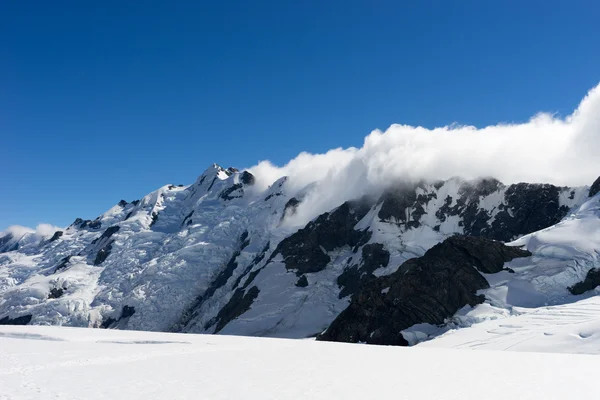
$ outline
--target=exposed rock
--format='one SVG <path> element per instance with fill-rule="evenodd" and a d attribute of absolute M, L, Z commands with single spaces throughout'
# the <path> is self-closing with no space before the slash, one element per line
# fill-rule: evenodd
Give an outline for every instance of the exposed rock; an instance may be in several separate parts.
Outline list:
<path fill-rule="evenodd" d="M 128 204 L 127 201 L 126 201 L 122 199 L 121 199 L 118 204 L 120 207 L 124 207 Z"/>
<path fill-rule="evenodd" d="M 245 293 L 243 289 L 237 289 L 229 301 L 219 312 L 215 318 L 208 323 L 205 327 L 205 330 L 216 324 L 214 333 L 217 333 L 225 327 L 230 322 L 249 310 L 252 304 L 257 297 L 260 291 L 255 285 Z"/>
<path fill-rule="evenodd" d="M 49 243 L 53 242 L 57 240 L 62 236 L 63 236 L 63 231 L 58 230 L 60 231 L 56 231 L 51 238 L 50 237 Z"/>
<path fill-rule="evenodd" d="M 124 307 L 123 305 L 121 317 L 120 319 L 127 318 L 131 316 L 135 313 L 135 309 L 133 306 L 129 306 L 125 305 Z"/>
<path fill-rule="evenodd" d="M 379 243 L 371 243 L 363 246 L 362 251 L 362 265 L 354 265 L 346 268 L 342 274 L 338 277 L 337 282 L 338 286 L 342 289 L 339 294 L 339 298 L 343 298 L 356 292 L 363 285 L 376 277 L 372 274 L 376 269 L 388 266 L 390 256 L 389 252 L 383 248 L 383 245 Z"/>
<path fill-rule="evenodd" d="M 594 196 L 598 193 L 600 192 L 600 177 L 598 177 L 595 181 L 590 188 L 589 195 L 589 197 L 593 197 Z"/>
<path fill-rule="evenodd" d="M 527 251 L 483 238 L 454 236 L 428 250 L 423 257 L 408 260 L 393 274 L 370 280 L 354 295 L 348 308 L 342 312 L 318 339 L 322 340 L 394 345 L 408 345 L 400 332 L 417 323 L 441 324 L 465 305 L 475 306 L 484 300 L 483 296 L 477 294 L 478 290 L 488 288 L 489 284 L 479 272 L 494 273 L 504 269 L 504 263 L 518 257 L 524 257 L 532 254 Z"/>
<path fill-rule="evenodd" d="M 240 176 L 240 181 L 245 185 L 252 185 L 255 183 L 255 179 L 254 175 L 247 171 L 244 171 Z"/>
<path fill-rule="evenodd" d="M 97 219 L 88 223 L 88 228 L 93 229 L 100 229 L 102 225 L 100 220 L 97 217 Z"/>
<path fill-rule="evenodd" d="M 272 198 L 277 196 L 281 196 L 283 194 L 279 192 L 274 192 L 276 193 L 272 193 L 265 197 L 264 201 L 267 201 Z"/>
<path fill-rule="evenodd" d="M 292 235 L 281 241 L 273 253 L 272 257 L 280 253 L 283 257 L 287 269 L 295 270 L 298 276 L 308 273 L 321 271 L 331 261 L 327 252 L 347 245 L 353 247 L 366 242 L 370 236 L 368 232 L 355 230 L 354 226 L 368 213 L 369 206 L 361 202 L 346 202 L 330 213 L 323 214 Z"/>
<path fill-rule="evenodd" d="M 112 235 L 120 230 L 120 226 L 115 225 L 108 228 L 103 232 L 101 236 L 95 239 L 90 243 L 95 244 L 103 240 L 105 240 L 111 237 Z"/>
<path fill-rule="evenodd" d="M 497 214 L 489 230 L 481 229 L 483 236 L 498 240 L 509 241 L 519 236 L 540 230 L 555 224 L 565 217 L 569 210 L 566 206 L 559 206 L 559 188 L 553 185 L 545 184 L 535 184 L 519 183 L 508 187 L 505 194 L 506 208 Z M 471 235 L 477 232 L 470 232 Z"/>
<path fill-rule="evenodd" d="M 191 218 L 194 212 L 194 210 L 190 211 L 183 220 L 181 224 L 181 226 L 185 225 L 186 223 L 187 222 L 192 221 Z M 186 224 L 188 225 L 192 224 L 190 223 Z"/>
<path fill-rule="evenodd" d="M 223 190 L 219 195 L 220 198 L 227 201 L 227 200 L 231 200 L 237 198 L 241 198 L 243 194 L 243 185 L 240 183 L 236 184 L 235 184 L 228 188 Z M 236 191 L 238 191 L 239 189 L 241 193 L 238 195 L 231 195 Z"/>
<path fill-rule="evenodd" d="M 600 268 L 594 268 L 589 270 L 584 280 L 575 284 L 571 287 L 568 287 L 568 290 L 574 295 L 579 295 L 591 290 L 595 289 L 596 287 L 600 286 Z"/>
<path fill-rule="evenodd" d="M 296 287 L 307 287 L 308 285 L 308 281 L 305 275 L 302 275 L 295 284 Z"/>
<path fill-rule="evenodd" d="M 12 243 L 10 243 L 14 240 L 14 236 L 9 233 L 0 238 L 0 253 L 13 251 L 18 250 L 19 247 L 18 242 Z"/>
<path fill-rule="evenodd" d="M 261 252 L 258 254 L 240 275 L 233 284 L 232 289 L 236 289 L 239 285 L 242 279 L 250 272 L 252 268 L 260 263 L 264 258 L 266 254 L 270 247 L 270 242 L 268 242 Z M 255 275 L 247 279 L 243 287 L 244 290 L 252 281 L 256 275 Z M 260 269 L 255 273 L 257 274 Z"/>
<path fill-rule="evenodd" d="M 392 221 L 401 224 L 405 224 L 409 228 L 415 228 L 419 226 L 419 221 L 421 217 L 425 212 L 423 206 L 432 199 L 436 197 L 436 193 L 431 193 L 427 195 L 417 195 L 416 190 L 420 184 L 401 184 L 386 192 L 380 199 L 382 203 L 378 216 L 383 221 Z"/>
<path fill-rule="evenodd" d="M 120 317 L 117 319 L 110 317 L 104 320 L 100 327 L 105 329 L 110 328 L 113 324 L 117 323 L 126 318 L 128 318 L 135 314 L 135 308 L 132 306 L 124 305 L 122 308 Z"/>
<path fill-rule="evenodd" d="M 110 327 L 113 323 L 117 322 L 117 320 L 113 318 L 109 317 L 110 318 L 105 319 L 100 326 L 102 328 L 106 329 Z"/>
<path fill-rule="evenodd" d="M 29 315 L 25 315 L 13 318 L 12 319 L 8 316 L 5 317 L 0 319 L 0 325 L 26 325 L 30 322 L 32 318 L 32 314 L 27 314 Z"/>
<path fill-rule="evenodd" d="M 52 288 L 48 296 L 49 299 L 55 299 L 59 298 L 63 295 L 64 291 L 62 288 Z"/>
<path fill-rule="evenodd" d="M 62 258 L 58 265 L 55 267 L 54 272 L 55 273 L 67 267 L 68 263 L 72 257 L 71 255 Z"/>
<path fill-rule="evenodd" d="M 152 227 L 158 220 L 159 216 L 158 212 L 152 212 L 151 217 L 151 222 L 149 226 Z"/>
<path fill-rule="evenodd" d="M 282 215 L 282 220 L 284 219 L 286 215 L 294 215 L 296 212 L 297 208 L 300 203 L 300 201 L 294 197 L 293 197 L 288 200 L 284 206 L 284 209 Z"/>
<path fill-rule="evenodd" d="M 209 186 L 207 189 L 207 192 L 209 192 L 213 186 L 214 184 L 218 179 L 217 177 L 214 177 Z"/>
<path fill-rule="evenodd" d="M 112 249 L 112 241 L 108 243 L 103 248 L 98 251 L 95 258 L 93 263 L 95 266 L 99 265 L 106 260 L 107 257 L 109 256 Z"/>
<path fill-rule="evenodd" d="M 463 229 L 464 235 L 481 236 L 495 240 L 510 241 L 517 237 L 540 230 L 557 223 L 567 214 L 569 207 L 559 205 L 559 198 L 560 188 L 550 184 L 532 184 L 520 183 L 507 187 L 504 196 L 504 202 L 499 205 L 499 211 L 494 217 L 492 223 L 492 215 L 479 206 L 479 200 L 482 196 L 486 196 L 504 187 L 500 182 L 494 179 L 485 179 L 473 183 L 467 182 L 463 183 L 459 190 L 459 197 L 455 199 L 448 195 L 444 200 L 444 204 L 436 211 L 436 217 L 443 223 L 449 216 L 460 216 L 461 220 L 459 224 Z"/>
<path fill-rule="evenodd" d="M 110 240 L 111 236 L 115 233 L 119 231 L 120 227 L 115 225 L 110 227 L 105 230 L 101 236 L 97 238 L 92 241 L 92 245 L 97 244 L 102 247 L 98 251 L 94 260 L 94 265 L 100 265 L 110 254 L 114 240 Z"/>

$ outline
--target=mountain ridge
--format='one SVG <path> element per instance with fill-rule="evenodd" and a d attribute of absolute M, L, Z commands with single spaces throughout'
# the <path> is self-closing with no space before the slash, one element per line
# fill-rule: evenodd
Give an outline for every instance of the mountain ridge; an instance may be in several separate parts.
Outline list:
<path fill-rule="evenodd" d="M 213 164 L 193 184 L 186 186 L 166 185 L 136 201 L 122 201 L 94 220 L 78 219 L 65 229 L 43 238 L 30 233 L 18 239 L 8 233 L 0 236 L 0 318 L 19 318 L 31 314 L 30 323 L 146 330 L 241 334 L 259 336 L 302 337 L 318 335 L 347 307 L 354 295 L 376 278 L 393 274 L 407 259 L 423 256 L 428 249 L 456 234 L 474 236 L 507 242 L 557 224 L 589 199 L 590 187 L 567 188 L 546 184 L 503 184 L 492 177 L 470 181 L 453 178 L 445 181 L 396 183 L 377 196 L 348 201 L 304 223 L 294 221 L 296 208 L 303 206 L 304 197 L 312 189 L 290 190 L 289 177 L 280 178 L 263 191 L 255 189 L 256 178 L 252 173 Z"/>

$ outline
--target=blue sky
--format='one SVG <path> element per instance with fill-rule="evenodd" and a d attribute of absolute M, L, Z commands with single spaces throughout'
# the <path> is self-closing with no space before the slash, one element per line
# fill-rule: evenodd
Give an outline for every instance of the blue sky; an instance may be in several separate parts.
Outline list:
<path fill-rule="evenodd" d="M 42 222 L 65 226 L 77 217 L 93 218 L 122 199 L 133 200 L 167 183 L 191 183 L 211 162 L 245 168 L 265 159 L 281 165 L 302 151 L 323 152 L 334 147 L 362 146 L 363 138 L 374 128 L 386 129 L 392 122 L 433 127 L 455 122 L 483 126 L 500 122 L 525 121 L 540 110 L 569 115 L 589 89 L 599 83 L 600 45 L 599 3 L 592 1 L 310 1 L 259 1 L 210 2 L 47 2 L 3 2 L 0 6 L 0 187 L 0 229 L 15 224 L 34 226 Z"/>

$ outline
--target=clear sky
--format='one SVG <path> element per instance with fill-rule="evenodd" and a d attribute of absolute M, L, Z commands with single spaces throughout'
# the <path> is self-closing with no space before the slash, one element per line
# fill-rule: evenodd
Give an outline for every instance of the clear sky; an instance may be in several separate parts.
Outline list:
<path fill-rule="evenodd" d="M 321 152 L 337 147 L 360 146 L 369 131 L 396 123 L 437 127 L 455 122 L 480 126 L 501 122 L 524 121 L 540 110 L 569 115 L 589 89 L 600 81 L 600 3 L 596 1 L 375 1 L 321 0 L 291 1 L 75 1 L 56 1 L 2 1 L 0 7 L 0 230 L 14 224 L 34 226 L 41 222 L 67 226 L 77 217 L 92 219 L 122 199 L 133 200 L 167 183 L 189 184 L 213 161 L 225 166 L 248 167 L 265 158 L 281 165 L 302 151 Z"/>

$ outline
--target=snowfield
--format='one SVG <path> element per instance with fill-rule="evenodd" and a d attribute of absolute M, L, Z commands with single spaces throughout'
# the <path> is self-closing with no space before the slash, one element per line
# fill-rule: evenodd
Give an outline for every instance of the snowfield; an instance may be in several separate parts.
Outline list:
<path fill-rule="evenodd" d="M 0 399 L 250 399 L 594 399 L 598 398 L 596 378 L 600 365 L 600 358 L 592 355 L 486 351 L 429 348 L 421 345 L 407 348 L 250 337 L 164 333 L 39 326 L 0 326 Z M 587 351 L 600 353 L 598 335 L 566 342 L 561 335 L 556 345 L 577 346 L 577 340 L 594 342 Z M 453 345 L 464 347 L 454 340 Z M 578 327 L 574 332 L 583 333 Z"/>

